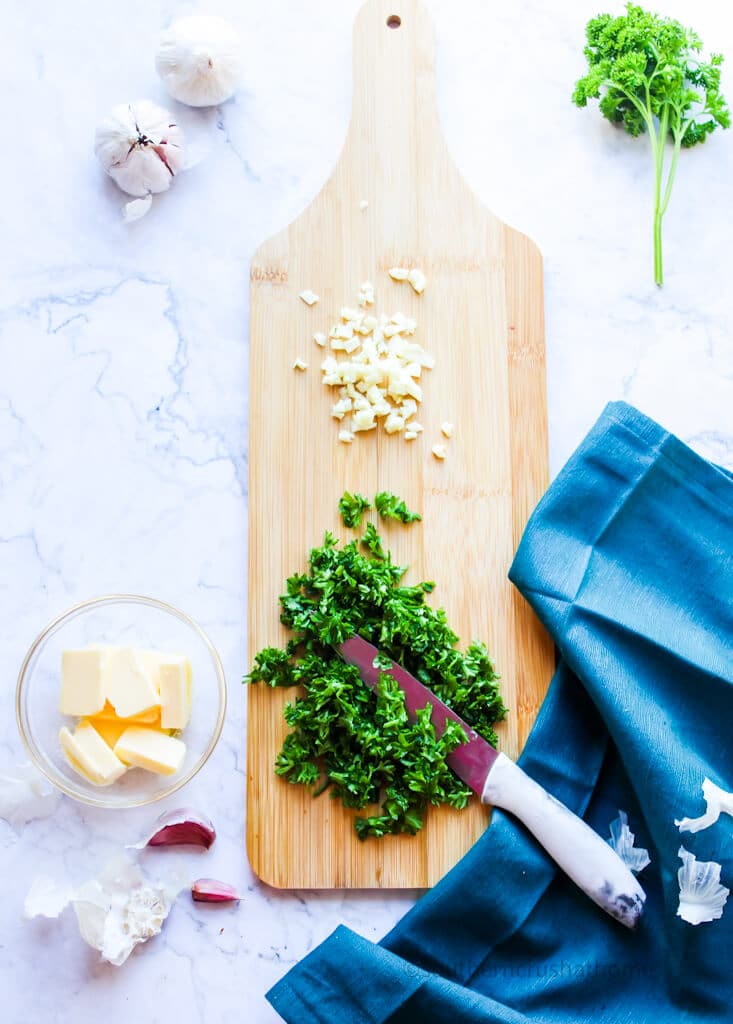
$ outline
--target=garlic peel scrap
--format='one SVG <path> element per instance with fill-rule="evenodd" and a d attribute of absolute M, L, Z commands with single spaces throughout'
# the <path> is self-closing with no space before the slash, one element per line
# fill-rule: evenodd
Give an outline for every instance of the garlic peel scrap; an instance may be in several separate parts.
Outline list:
<path fill-rule="evenodd" d="M 695 925 L 719 919 L 722 915 L 730 890 L 720 883 L 721 865 L 714 861 L 706 862 L 698 861 L 693 854 L 681 846 L 677 853 L 684 863 L 677 873 L 680 891 L 677 915 L 690 924 Z"/>
<path fill-rule="evenodd" d="M 168 189 L 174 176 L 182 169 L 184 161 L 183 134 L 170 113 L 147 99 L 116 106 L 97 128 L 95 138 L 95 153 L 107 174 L 128 194 L 144 198 Z"/>
<path fill-rule="evenodd" d="M 73 890 L 70 884 L 66 882 L 57 882 L 47 876 L 38 876 L 33 882 L 24 902 L 24 918 L 29 919 L 39 916 L 53 919 L 57 918 L 73 898 Z"/>
<path fill-rule="evenodd" d="M 705 778 L 702 785 L 703 796 L 706 804 L 706 812 L 698 818 L 690 818 L 674 819 L 681 833 L 687 831 L 694 833 L 709 827 L 717 821 L 722 812 L 733 816 L 733 793 L 724 790 L 709 779 Z"/>
<path fill-rule="evenodd" d="M 12 768 L 6 772 L 0 773 L 0 818 L 6 821 L 12 828 L 17 829 L 31 821 L 47 817 L 54 812 L 60 801 L 60 795 L 31 764 L 22 764 Z"/>
<path fill-rule="evenodd" d="M 126 223 L 130 223 L 138 220 L 145 216 L 149 211 L 152 205 L 152 195 L 149 195 L 143 198 L 134 199 L 126 203 L 123 209 L 123 218 Z"/>
<path fill-rule="evenodd" d="M 638 873 L 652 862 L 646 849 L 634 847 L 635 836 L 628 827 L 628 818 L 625 812 L 619 810 L 619 816 L 610 825 L 611 838 L 607 841 L 633 873 Z"/>
<path fill-rule="evenodd" d="M 46 877 L 37 878 L 26 897 L 24 912 L 27 918 L 38 916 L 57 917 L 69 903 L 74 909 L 81 936 L 87 944 L 100 952 L 102 960 L 121 967 L 137 944 L 143 943 L 160 931 L 176 896 L 187 885 L 183 879 L 173 876 L 166 880 L 151 882 L 144 876 L 138 864 L 125 855 L 121 855 L 106 866 L 99 876 L 74 889 L 64 883 L 56 883 Z"/>

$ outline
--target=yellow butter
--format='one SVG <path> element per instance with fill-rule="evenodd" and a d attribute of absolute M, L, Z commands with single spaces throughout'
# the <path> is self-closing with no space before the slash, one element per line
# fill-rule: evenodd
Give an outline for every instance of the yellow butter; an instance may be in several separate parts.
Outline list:
<path fill-rule="evenodd" d="M 95 722 L 102 721 L 120 721 L 123 725 L 138 724 L 142 724 L 160 726 L 160 706 L 152 707 L 146 711 L 123 718 L 119 716 L 112 705 L 107 700 L 104 707 L 100 712 L 91 716 Z"/>
<path fill-rule="evenodd" d="M 120 648 L 106 650 L 103 665 L 103 683 L 105 695 L 119 717 L 126 718 L 147 712 L 159 706 L 159 699 L 157 691 L 144 670 L 135 650 L 131 648 Z"/>
<path fill-rule="evenodd" d="M 98 716 L 83 719 L 79 725 L 90 724 L 109 747 L 113 748 L 119 738 L 128 726 L 129 720 L 102 718 Z"/>
<path fill-rule="evenodd" d="M 93 726 L 84 719 L 72 734 L 65 726 L 61 728 L 59 735 L 60 744 L 72 768 L 89 781 L 97 785 L 104 786 L 109 785 L 118 779 L 126 770 L 125 764 L 120 760 Z"/>
<path fill-rule="evenodd" d="M 154 711 L 153 718 L 143 722 L 142 716 L 123 719 L 116 716 L 112 717 L 93 716 L 85 720 L 91 724 L 112 749 L 121 735 L 132 724 L 143 724 L 150 728 L 161 729 L 160 716 L 160 709 Z"/>
<path fill-rule="evenodd" d="M 165 657 L 162 653 L 156 650 L 136 649 L 136 654 L 141 667 L 149 679 L 156 692 L 159 692 L 160 685 L 159 678 L 159 667 L 161 659 Z"/>
<path fill-rule="evenodd" d="M 103 708 L 105 701 L 103 670 L 105 655 L 103 651 L 92 649 L 64 650 L 62 654 L 61 679 L 60 710 L 62 714 L 78 716 L 95 714 Z"/>
<path fill-rule="evenodd" d="M 127 765 L 139 767 L 164 775 L 174 775 L 181 767 L 186 751 L 185 743 L 160 731 L 142 726 L 128 726 L 118 740 L 114 748 L 114 754 Z"/>
<path fill-rule="evenodd" d="M 189 721 L 191 694 L 191 668 L 188 659 L 180 656 L 162 656 L 159 665 L 159 677 L 161 712 L 161 726 L 165 729 L 184 729 Z"/>

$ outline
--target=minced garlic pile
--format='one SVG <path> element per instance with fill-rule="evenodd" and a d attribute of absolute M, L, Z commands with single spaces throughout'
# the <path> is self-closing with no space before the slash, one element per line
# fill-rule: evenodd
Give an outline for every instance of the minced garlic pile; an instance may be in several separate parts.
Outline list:
<path fill-rule="evenodd" d="M 404 432 L 405 441 L 413 441 L 424 428 L 414 418 L 422 398 L 422 389 L 419 383 L 423 368 L 432 369 L 435 364 L 434 358 L 412 339 L 417 325 L 414 319 L 397 312 L 390 319 L 385 315 L 375 316 L 362 309 L 344 307 L 341 311 L 340 322 L 332 327 L 329 336 L 331 351 L 344 353 L 346 358 L 339 360 L 334 356 L 327 357 L 322 363 L 323 383 L 338 389 L 339 398 L 332 408 L 332 415 L 343 423 L 338 437 L 342 443 L 351 443 L 357 432 L 374 429 L 381 419 L 385 431 L 390 434 Z M 313 339 L 320 344 L 320 336 Z"/>
<path fill-rule="evenodd" d="M 415 419 L 422 396 L 420 381 L 423 369 L 433 369 L 436 360 L 414 340 L 417 321 L 399 312 L 391 316 L 375 315 L 371 309 L 375 302 L 374 284 L 366 280 L 359 288 L 358 308 L 342 307 L 339 322 L 333 325 L 328 335 L 316 331 L 312 340 L 323 349 L 329 342 L 332 352 L 343 353 L 345 358 L 338 359 L 331 354 L 321 364 L 324 385 L 338 389 L 338 398 L 331 410 L 331 415 L 342 423 L 337 437 L 341 443 L 351 444 L 358 432 L 376 429 L 379 419 L 388 434 L 402 433 L 405 441 L 414 441 L 423 431 L 423 426 Z M 424 290 L 427 278 L 419 268 L 393 267 L 387 272 L 393 281 L 408 282 L 419 296 Z M 447 457 L 448 445 L 439 442 L 430 449 L 435 458 L 441 461 Z M 308 288 L 298 296 L 310 306 L 318 302 L 318 296 Z M 453 423 L 445 422 L 440 425 L 444 437 L 450 440 L 454 431 Z M 293 364 L 293 369 L 306 370 L 309 364 L 299 356 Z"/>

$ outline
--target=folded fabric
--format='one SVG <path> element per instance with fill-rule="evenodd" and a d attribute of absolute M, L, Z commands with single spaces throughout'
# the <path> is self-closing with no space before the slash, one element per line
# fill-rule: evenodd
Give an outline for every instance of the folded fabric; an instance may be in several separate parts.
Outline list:
<path fill-rule="evenodd" d="M 632 933 L 605 915 L 560 872 L 526 830 L 510 816 L 495 810 L 490 827 L 464 858 L 377 946 L 341 927 L 267 993 L 272 1005 L 291 1024 L 449 1022 L 660 1024 L 733 1021 L 733 898 L 719 919 L 693 926 L 677 916 L 682 845 L 700 860 L 720 862 L 722 884 L 733 888 L 733 819 L 725 814 L 708 829 L 680 834 L 674 819 L 703 813 L 702 780 L 733 789 L 733 477 L 704 460 L 664 429 L 626 404 L 613 403 L 607 409 L 540 502 L 527 527 L 509 575 L 554 637 L 561 660 L 520 761 L 524 769 L 604 836 L 622 808 L 639 845 L 648 849 L 652 863 L 639 875 L 648 897 L 640 927 Z"/>

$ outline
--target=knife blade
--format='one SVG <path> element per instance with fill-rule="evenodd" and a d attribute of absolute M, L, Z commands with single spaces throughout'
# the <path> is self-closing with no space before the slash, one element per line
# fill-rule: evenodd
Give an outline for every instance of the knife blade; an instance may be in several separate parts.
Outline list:
<path fill-rule="evenodd" d="M 458 722 L 468 739 L 445 758 L 452 770 L 486 803 L 509 811 L 524 824 L 558 865 L 597 905 L 628 928 L 635 928 L 642 913 L 646 896 L 640 884 L 615 850 L 580 818 L 548 792 L 505 755 L 494 748 L 430 690 L 401 666 L 392 661 L 389 672 L 403 692 L 408 716 L 414 720 L 417 711 L 431 705 L 431 720 L 438 736 L 444 731 L 447 719 Z M 383 668 L 375 667 L 375 659 L 381 654 L 376 647 L 357 635 L 337 646 L 336 650 L 345 661 L 357 669 L 363 682 L 375 691 Z"/>

